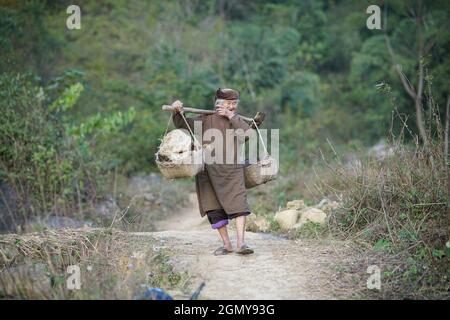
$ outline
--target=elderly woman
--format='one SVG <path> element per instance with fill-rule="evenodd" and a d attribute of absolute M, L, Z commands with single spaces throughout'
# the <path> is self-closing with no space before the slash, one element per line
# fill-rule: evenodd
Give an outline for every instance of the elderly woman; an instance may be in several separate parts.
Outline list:
<path fill-rule="evenodd" d="M 196 175 L 196 188 L 201 217 L 206 215 L 213 229 L 217 229 L 224 245 L 214 251 L 214 255 L 225 255 L 234 251 L 228 234 L 227 227 L 229 220 L 235 219 L 237 232 L 237 254 L 250 254 L 255 251 L 244 242 L 246 216 L 251 214 L 247 199 L 244 177 L 244 165 L 237 160 L 238 149 L 245 140 L 245 136 L 252 127 L 243 120 L 237 113 L 239 94 L 236 90 L 219 88 L 215 94 L 215 107 L 216 113 L 209 115 L 201 115 L 194 118 L 186 118 L 187 122 L 193 131 L 195 121 L 202 121 L 202 134 L 212 128 L 220 131 L 224 140 L 223 146 L 223 159 L 227 159 L 227 153 L 232 152 L 234 156 L 233 161 L 225 161 L 218 163 L 205 164 L 205 170 Z M 186 123 L 180 114 L 183 110 L 183 104 L 177 100 L 172 105 L 175 109 L 173 116 L 175 127 L 187 129 Z M 228 139 L 226 129 L 235 129 L 232 139 Z"/>

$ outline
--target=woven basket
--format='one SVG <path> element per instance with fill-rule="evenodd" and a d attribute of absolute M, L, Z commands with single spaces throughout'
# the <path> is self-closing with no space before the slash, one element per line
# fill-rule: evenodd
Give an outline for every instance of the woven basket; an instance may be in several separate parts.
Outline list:
<path fill-rule="evenodd" d="M 277 178 L 276 172 L 275 174 L 266 174 L 265 169 L 272 168 L 277 165 L 275 159 L 271 157 L 267 156 L 267 157 L 253 164 L 248 164 L 244 167 L 245 187 L 248 189 L 268 182 Z"/>
<path fill-rule="evenodd" d="M 171 162 L 161 158 L 157 152 L 156 157 L 156 163 L 159 169 L 163 176 L 167 179 L 171 179 L 191 177 L 195 176 L 197 174 L 203 170 L 203 163 L 202 159 L 203 155 L 202 148 L 196 148 L 195 150 L 189 151 L 183 161 L 178 163 Z M 196 163 L 193 159 L 197 159 Z"/>
<path fill-rule="evenodd" d="M 172 179 L 190 177 L 194 176 L 198 173 L 203 170 L 203 150 L 197 140 L 193 140 L 191 135 L 187 134 L 181 129 L 176 129 L 165 135 L 155 155 L 155 161 L 163 176 L 168 179 Z"/>

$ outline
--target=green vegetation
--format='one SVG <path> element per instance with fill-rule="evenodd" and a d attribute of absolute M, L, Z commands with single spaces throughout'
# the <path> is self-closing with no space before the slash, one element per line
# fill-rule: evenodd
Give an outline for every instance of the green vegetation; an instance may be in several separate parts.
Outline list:
<path fill-rule="evenodd" d="M 328 177 L 318 182 L 324 193 L 340 195 L 344 204 L 330 216 L 329 226 L 334 236 L 355 239 L 373 252 L 387 255 L 390 259 L 374 259 L 383 269 L 383 298 L 445 298 L 449 288 L 450 263 L 445 254 L 445 246 L 450 230 L 450 222 L 448 210 L 448 188 L 446 163 L 443 151 L 444 143 L 441 136 L 428 145 L 404 146 L 402 137 L 397 137 L 392 143 L 393 155 L 381 160 L 374 157 L 365 158 L 359 167 L 350 169 L 338 163 L 328 164 Z"/>
<path fill-rule="evenodd" d="M 79 82 L 64 88 L 60 88 L 66 77 L 59 77 L 44 87 L 39 86 L 32 76 L 2 74 L 0 78 L 0 99 L 2 103 L 2 116 L 0 121 L 1 143 L 1 165 L 0 172 L 2 179 L 12 186 L 17 198 L 17 212 L 7 206 L 7 214 L 2 216 L 4 226 L 8 223 L 19 226 L 26 222 L 30 217 L 37 216 L 50 212 L 56 212 L 65 215 L 75 212 L 82 212 L 84 203 L 88 203 L 95 198 L 102 173 L 108 170 L 108 153 L 102 153 L 100 148 L 93 148 L 94 143 L 104 140 L 130 123 L 134 116 L 134 108 L 124 113 L 120 111 L 103 116 L 98 114 L 87 117 L 83 122 L 74 121 L 69 112 L 76 103 L 84 87 Z"/>
<path fill-rule="evenodd" d="M 219 86 L 237 87 L 242 93 L 242 112 L 249 115 L 260 109 L 268 113 L 266 127 L 282 128 L 284 170 L 301 160 L 302 164 L 328 137 L 336 144 L 371 144 L 377 142 L 389 129 L 392 107 L 386 99 L 377 93 L 376 84 L 390 83 L 401 114 L 414 115 L 414 102 L 403 87 L 393 62 L 400 63 L 403 71 L 415 88 L 418 84 L 417 69 L 419 65 L 427 69 L 434 82 L 434 96 L 442 114 L 445 107 L 450 61 L 445 48 L 449 46 L 448 1 L 434 1 L 430 3 L 391 1 L 384 7 L 387 11 L 387 35 L 394 54 L 390 57 L 383 30 L 368 30 L 366 26 L 366 3 L 358 1 L 247 1 L 243 4 L 237 1 L 191 1 L 187 3 L 135 1 L 85 2 L 80 3 L 82 14 L 82 30 L 66 30 L 65 2 L 52 3 L 29 1 L 5 3 L 0 12 L 2 71 L 23 72 L 32 71 L 42 77 L 41 82 L 45 83 L 69 70 L 77 70 L 84 75 L 82 82 L 85 89 L 72 113 L 81 120 L 99 112 L 127 111 L 130 105 L 136 107 L 135 121 L 125 134 L 117 135 L 108 147 L 121 169 L 128 174 L 155 169 L 153 156 L 168 118 L 167 114 L 160 111 L 160 106 L 179 98 L 189 106 L 211 108 L 213 90 Z M 409 7 L 413 8 L 421 20 L 416 21 L 410 17 Z M 411 129 L 416 127 L 415 116 L 407 119 Z M 425 47 L 419 56 L 418 47 L 423 41 Z"/>

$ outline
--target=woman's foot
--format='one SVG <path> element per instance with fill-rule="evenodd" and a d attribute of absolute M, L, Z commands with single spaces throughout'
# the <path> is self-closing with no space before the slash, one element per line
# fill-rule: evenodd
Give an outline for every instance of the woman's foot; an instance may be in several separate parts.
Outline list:
<path fill-rule="evenodd" d="M 238 251 L 237 249 L 236 253 L 246 255 L 246 254 L 250 254 L 254 253 L 254 250 L 247 245 L 245 244 L 241 245 L 243 246 L 238 247 Z"/>
<path fill-rule="evenodd" d="M 222 246 L 218 248 L 214 251 L 214 255 L 225 255 L 233 252 L 233 250 L 231 246 Z"/>

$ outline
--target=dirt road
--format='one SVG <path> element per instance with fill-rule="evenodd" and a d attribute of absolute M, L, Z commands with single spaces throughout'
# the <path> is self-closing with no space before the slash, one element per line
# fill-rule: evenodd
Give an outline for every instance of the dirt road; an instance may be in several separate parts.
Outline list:
<path fill-rule="evenodd" d="M 211 228 L 206 219 L 202 219 L 199 214 L 195 194 L 190 196 L 191 206 L 169 219 L 158 224 L 159 232 L 153 232 L 151 236 L 161 240 L 161 246 L 167 249 L 172 257 L 171 262 L 176 271 L 188 271 L 193 277 L 192 281 L 194 288 L 204 280 L 206 284 L 201 295 L 201 299 L 324 299 L 349 298 L 353 292 L 349 285 L 341 283 L 337 276 L 338 268 L 346 263 L 350 248 L 347 243 L 327 240 L 291 240 L 269 234 L 246 232 L 246 242 L 255 249 L 255 254 L 243 256 L 234 253 L 223 256 L 213 256 L 213 250 L 222 244 L 217 233 Z M 235 245 L 234 221 L 230 225 L 230 234 Z"/>

